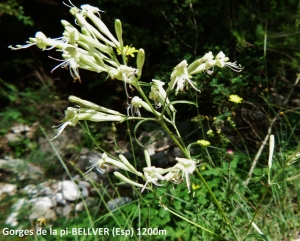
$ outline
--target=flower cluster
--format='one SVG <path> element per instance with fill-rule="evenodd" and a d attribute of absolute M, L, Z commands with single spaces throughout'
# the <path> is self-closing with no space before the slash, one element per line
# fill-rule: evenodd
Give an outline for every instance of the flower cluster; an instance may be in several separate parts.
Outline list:
<path fill-rule="evenodd" d="M 108 157 L 106 153 L 102 154 L 102 157 L 93 165 L 89 169 L 86 173 L 90 172 L 95 167 L 102 175 L 105 171 L 105 169 L 109 164 L 125 171 L 130 172 L 140 177 L 145 181 L 144 185 L 131 180 L 119 172 L 114 172 L 114 175 L 122 181 L 130 184 L 137 187 L 142 188 L 141 191 L 142 192 L 146 189 L 151 189 L 151 185 L 150 187 L 149 184 L 159 186 L 164 185 L 159 182 L 167 181 L 175 184 L 180 183 L 185 178 L 187 186 L 189 193 L 190 191 L 190 175 L 195 171 L 196 167 L 196 163 L 194 160 L 182 158 L 176 158 L 177 162 L 173 167 L 164 169 L 165 168 L 159 168 L 151 165 L 149 153 L 145 150 L 145 156 L 147 167 L 143 168 L 143 173 L 137 171 L 129 162 L 123 155 L 119 155 L 119 160 Z"/>
<path fill-rule="evenodd" d="M 51 71 L 54 71 L 57 67 L 69 68 L 71 76 L 76 80 L 81 81 L 78 68 L 81 68 L 99 73 L 102 72 L 106 72 L 111 77 L 129 83 L 136 80 L 135 74 L 142 69 L 144 58 L 144 53 L 143 49 L 137 50 L 133 47 L 123 46 L 122 33 L 122 26 L 120 20 L 115 20 L 115 29 L 117 37 L 116 39 L 98 16 L 100 11 L 98 8 L 86 4 L 78 8 L 74 6 L 70 8 L 70 13 L 75 17 L 77 25 L 81 27 L 81 32 L 67 21 L 63 20 L 61 22 L 65 29 L 63 33 L 63 37 L 53 39 L 46 37 L 46 35 L 41 32 L 37 32 L 34 38 L 30 38 L 26 45 L 18 45 L 15 47 L 10 46 L 10 48 L 14 50 L 26 48 L 34 45 L 43 50 L 49 50 L 55 48 L 62 52 L 63 60 L 57 60 L 62 62 Z M 137 62 L 138 69 L 126 66 L 126 63 L 123 65 L 119 63 L 116 57 L 116 52 L 121 54 L 133 56 L 134 52 L 138 52 Z"/>
<path fill-rule="evenodd" d="M 210 142 L 206 140 L 198 140 L 197 143 L 202 146 L 205 147 L 209 146 L 210 144 Z"/>
<path fill-rule="evenodd" d="M 215 58 L 211 52 L 206 53 L 202 58 L 198 59 L 188 66 L 187 60 L 184 60 L 177 65 L 171 75 L 171 80 L 169 83 L 169 88 L 173 90 L 177 84 L 175 92 L 176 96 L 178 93 L 178 91 L 183 91 L 185 86 L 187 90 L 189 83 L 195 90 L 199 91 L 191 80 L 192 75 L 200 73 L 205 72 L 212 75 L 215 66 L 222 68 L 226 66 L 237 72 L 239 72 L 243 69 L 235 63 L 229 62 L 229 58 L 225 56 L 225 55 L 222 51 L 217 54 Z"/>
<path fill-rule="evenodd" d="M 185 59 L 176 65 L 170 76 L 167 90 L 164 89 L 165 82 L 153 79 L 150 85 L 151 89 L 148 100 L 141 87 L 149 84 L 139 82 L 145 59 L 145 53 L 143 49 L 138 50 L 128 45 L 124 46 L 122 36 L 122 25 L 120 20 L 115 20 L 115 37 L 100 18 L 100 9 L 86 4 L 78 8 L 72 5 L 70 11 L 76 20 L 76 24 L 80 27 L 80 31 L 68 22 L 64 20 L 60 21 L 64 27 L 63 37 L 51 39 L 41 32 L 37 32 L 34 38 L 30 38 L 26 45 L 9 46 L 13 50 L 27 48 L 34 45 L 43 50 L 50 50 L 55 48 L 62 53 L 62 61 L 52 71 L 59 67 L 68 68 L 73 79 L 82 82 L 79 73 L 80 68 L 98 73 L 105 72 L 112 79 L 123 81 L 125 90 L 128 100 L 127 115 L 112 110 L 74 96 L 70 96 L 69 100 L 77 105 L 73 107 L 68 107 L 65 111 L 65 117 L 57 128 L 57 132 L 53 139 L 60 135 L 67 126 L 75 126 L 81 119 L 96 122 L 110 121 L 114 123 L 137 119 L 142 123 L 147 119 L 142 117 L 141 109 L 153 114 L 154 118 L 148 119 L 160 123 L 180 148 L 187 158 L 175 158 L 177 162 L 172 168 L 161 168 L 152 166 L 149 153 L 145 150 L 145 160 L 147 165 L 141 173 L 134 168 L 124 156 L 120 155 L 118 159 L 109 157 L 106 153 L 93 165 L 89 168 L 88 172 L 95 168 L 101 173 L 105 173 L 105 169 L 109 164 L 131 173 L 143 179 L 144 184 L 133 181 L 119 172 L 114 173 L 120 180 L 143 189 L 151 189 L 153 185 L 160 186 L 167 182 L 176 184 L 185 179 L 189 193 L 191 184 L 190 176 L 196 169 L 197 162 L 189 157 L 189 152 L 179 140 L 180 135 L 175 123 L 176 110 L 168 96 L 169 92 L 175 90 L 175 95 L 191 86 L 198 92 L 197 84 L 192 81 L 192 76 L 204 72 L 212 75 L 215 66 L 222 68 L 226 66 L 237 72 L 243 70 L 235 63 L 230 62 L 223 52 L 219 52 L 215 57 L 209 52 L 189 65 Z M 138 96 L 130 97 L 127 91 L 127 83 L 136 88 L 142 98 Z M 127 55 L 134 57 L 137 52 L 136 67 L 127 66 Z M 229 100 L 239 104 L 243 99 L 235 95 L 231 95 Z M 198 144 L 206 148 L 210 143 L 205 140 L 198 140 Z M 163 122 L 167 121 L 175 129 L 177 136 Z M 118 59 L 118 55 L 122 55 L 122 63 Z M 156 111 L 162 106 L 162 112 Z M 154 106 L 150 103 L 150 99 L 154 102 Z M 222 124 L 215 124 L 221 128 Z M 209 135 L 213 135 L 213 131 Z"/>

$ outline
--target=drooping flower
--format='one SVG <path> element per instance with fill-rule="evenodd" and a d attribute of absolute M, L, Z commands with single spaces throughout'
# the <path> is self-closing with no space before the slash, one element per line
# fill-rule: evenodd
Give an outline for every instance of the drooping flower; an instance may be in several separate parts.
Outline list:
<path fill-rule="evenodd" d="M 165 178 L 163 175 L 171 170 L 171 168 L 166 169 L 160 168 L 158 168 L 154 166 L 149 166 L 151 167 L 146 167 L 143 169 L 144 173 L 144 177 L 146 181 L 146 182 L 141 192 L 143 192 L 144 188 L 150 183 L 152 183 L 157 186 L 161 186 L 163 185 L 158 182 L 161 181 L 165 180 Z"/>
<path fill-rule="evenodd" d="M 189 75 L 187 67 L 188 65 L 186 60 L 184 60 L 178 64 L 174 69 L 174 70 L 171 75 L 171 80 L 169 83 L 169 87 L 172 91 L 175 87 L 176 84 L 177 86 L 175 91 L 175 95 L 177 95 L 179 91 L 183 91 L 184 87 L 188 88 L 188 84 L 190 84 L 196 91 L 200 91 L 194 85 L 190 79 L 190 75 Z"/>
<path fill-rule="evenodd" d="M 189 175 L 193 173 L 195 171 L 196 167 L 196 162 L 193 160 L 184 158 L 180 158 L 176 157 L 177 162 L 179 162 L 172 167 L 170 172 L 164 176 L 165 180 L 175 183 L 179 183 L 181 180 L 181 179 L 185 178 L 187 187 L 188 188 L 188 192 L 190 192 L 190 177 Z"/>
<path fill-rule="evenodd" d="M 130 108 L 132 116 L 136 115 L 140 117 L 141 116 L 139 108 L 140 109 L 142 107 L 146 110 L 152 113 L 156 113 L 156 115 L 160 116 L 160 113 L 154 110 L 154 112 L 151 108 L 147 103 L 137 96 L 134 96 L 131 101 L 131 105 L 129 105 L 128 109 L 129 110 Z M 128 115 L 129 115 L 129 111 L 128 111 Z"/>
<path fill-rule="evenodd" d="M 12 50 L 27 48 L 34 45 L 43 50 L 49 50 L 55 48 L 62 52 L 63 60 L 57 60 L 63 62 L 56 66 L 52 71 L 59 67 L 70 69 L 70 73 L 73 78 L 80 81 L 80 78 L 78 69 L 81 68 L 99 73 L 102 72 L 109 72 L 113 68 L 118 68 L 120 64 L 116 60 L 114 57 L 115 54 L 112 48 L 119 48 L 120 46 L 119 42 L 114 38 L 105 25 L 96 15 L 101 11 L 97 8 L 89 5 L 82 5 L 80 10 L 71 3 L 70 10 L 71 14 L 76 18 L 76 24 L 81 27 L 81 32 L 67 21 L 63 20 L 61 22 L 64 27 L 64 31 L 62 37 L 52 39 L 47 37 L 41 32 L 37 32 L 34 38 L 30 38 L 26 45 L 18 45 L 14 47 L 10 46 Z M 88 17 L 91 21 L 87 21 Z M 93 26 L 90 22 L 94 22 Z"/>
<path fill-rule="evenodd" d="M 70 74 L 71 76 L 74 80 L 75 83 L 77 79 L 81 84 L 81 79 L 80 77 L 78 67 L 79 69 L 79 65 L 76 61 L 75 58 L 71 58 L 63 60 L 56 59 L 51 57 L 51 58 L 55 60 L 60 61 L 62 62 L 51 70 L 51 73 L 55 70 L 60 67 L 65 69 L 69 68 Z"/>
<path fill-rule="evenodd" d="M 170 110 L 174 113 L 175 109 L 172 104 L 171 106 L 170 104 L 169 106 L 170 102 L 164 89 L 163 86 L 165 83 L 159 80 L 155 80 L 153 79 L 152 81 L 153 83 L 151 87 L 151 91 L 149 95 L 149 98 L 155 101 L 155 105 L 158 109 L 159 108 L 163 105 L 169 105 L 167 111 Z"/>
<path fill-rule="evenodd" d="M 229 101 L 236 103 L 241 103 L 243 99 L 244 98 L 242 98 L 237 95 L 230 95 L 229 97 Z"/>

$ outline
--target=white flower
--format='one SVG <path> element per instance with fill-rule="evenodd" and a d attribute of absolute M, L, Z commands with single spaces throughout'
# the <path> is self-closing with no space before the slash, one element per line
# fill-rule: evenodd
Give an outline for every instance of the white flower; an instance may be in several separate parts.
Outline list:
<path fill-rule="evenodd" d="M 142 173 L 138 172 L 128 161 L 124 156 L 120 155 L 120 157 L 121 161 L 108 157 L 109 156 L 105 153 L 103 153 L 101 158 L 93 165 L 92 165 L 86 173 L 90 172 L 92 169 L 96 167 L 98 171 L 102 174 L 106 171 L 105 170 L 104 168 L 109 165 L 111 165 L 123 170 L 134 173 L 135 174 L 141 177 L 144 177 Z M 124 162 L 125 160 L 125 164 Z"/>
<path fill-rule="evenodd" d="M 208 74 L 212 74 L 213 72 L 214 66 L 218 66 L 218 67 L 222 68 L 226 66 L 237 72 L 239 72 L 243 69 L 236 64 L 237 63 L 228 62 L 229 58 L 225 56 L 225 54 L 221 51 L 216 55 L 215 60 L 211 52 L 209 52 L 206 54 L 201 58 L 193 62 L 188 69 L 188 73 L 191 75 L 197 74 L 203 72 L 207 72 Z"/>
<path fill-rule="evenodd" d="M 116 69 L 111 69 L 109 73 L 110 77 L 114 79 L 115 78 L 119 80 L 123 81 L 129 84 L 131 84 L 135 74 L 136 74 L 137 71 L 138 70 L 131 67 L 125 65 L 121 65 Z"/>
<path fill-rule="evenodd" d="M 170 181 L 174 183 L 179 183 L 182 178 L 185 178 L 188 190 L 189 193 L 190 191 L 190 177 L 189 175 L 193 173 L 195 171 L 196 167 L 196 162 L 193 160 L 184 158 L 180 158 L 176 157 L 175 159 L 176 159 L 178 163 L 173 166 L 170 172 L 164 177 L 166 179 L 164 180 Z"/>
<path fill-rule="evenodd" d="M 152 113 L 153 113 L 152 109 L 151 108 L 147 103 L 137 96 L 136 96 L 132 98 L 130 107 L 131 111 L 132 116 L 133 115 L 137 114 L 140 117 L 141 116 L 139 108 L 143 107 L 143 108 Z M 158 116 L 161 113 L 156 112 Z"/>
<path fill-rule="evenodd" d="M 100 10 L 99 9 L 86 4 L 81 6 L 82 10 L 80 14 L 81 15 L 83 16 L 82 20 L 78 14 L 76 16 L 76 11 L 74 11 L 76 19 L 78 18 L 84 26 L 88 27 L 92 34 L 93 34 L 98 38 L 102 40 L 113 47 L 120 47 L 120 44 L 116 39 L 111 33 L 106 26 L 102 21 L 100 18 L 100 16 L 96 16 L 95 13 L 98 13 Z M 94 28 L 93 30 L 91 27 L 93 25 L 89 25 L 87 21 L 82 21 L 85 20 L 85 17 L 88 17 L 93 23 L 97 28 L 97 29 L 109 38 L 111 40 L 108 40 Z"/>
<path fill-rule="evenodd" d="M 177 87 L 175 91 L 175 95 L 177 95 L 179 90 L 182 91 L 183 91 L 184 87 L 188 88 L 188 84 L 190 84 L 196 91 L 200 91 L 194 85 L 190 79 L 190 78 L 187 67 L 188 65 L 186 60 L 183 60 L 182 62 L 177 65 L 171 75 L 171 81 L 169 82 L 169 86 L 172 91 L 174 89 L 176 84 L 177 84 Z"/>
<path fill-rule="evenodd" d="M 109 72 L 108 73 L 112 79 L 116 79 L 115 78 L 119 80 L 124 81 L 124 86 L 125 92 L 128 98 L 131 98 L 128 93 L 126 84 L 132 84 L 136 79 L 135 74 L 137 73 L 137 69 L 124 65 L 121 65 L 117 68 L 111 68 Z"/>
<path fill-rule="evenodd" d="M 101 112 L 103 112 L 114 115 L 120 115 L 122 114 L 118 112 L 104 107 L 98 105 L 92 102 L 85 100 L 82 99 L 78 97 L 72 95 L 70 96 L 69 96 L 68 100 L 75 103 L 81 107 L 82 107 L 94 110 Z"/>
<path fill-rule="evenodd" d="M 90 173 L 88 172 L 92 171 L 95 167 L 96 169 L 100 174 L 104 174 L 106 170 L 107 165 L 108 166 L 103 159 L 104 159 L 105 155 L 107 156 L 106 152 L 105 154 L 104 152 L 102 155 L 102 158 L 101 158 L 91 166 L 87 168 L 89 168 L 90 169 L 86 172 L 85 173 L 85 174 Z"/>
<path fill-rule="evenodd" d="M 242 68 L 235 63 L 237 62 L 228 62 L 229 58 L 225 56 L 225 55 L 222 51 L 220 52 L 219 52 L 215 59 L 216 59 L 216 65 L 221 68 L 225 66 L 226 66 L 235 71 L 238 72 L 242 71 L 243 68 Z"/>
<path fill-rule="evenodd" d="M 29 40 L 26 45 L 16 45 L 16 47 L 8 46 L 13 50 L 17 50 L 27 48 L 32 46 L 35 45 L 39 48 L 43 50 L 47 50 L 51 49 L 55 47 L 61 49 L 67 48 L 68 47 L 72 47 L 72 45 L 70 45 L 62 41 L 61 42 L 61 38 L 55 39 L 48 38 L 41 32 L 37 32 L 35 36 L 35 38 L 29 38 Z M 47 46 L 50 46 L 50 48 L 47 48 Z"/>
<path fill-rule="evenodd" d="M 160 168 L 158 168 L 154 166 L 149 166 L 151 167 L 146 167 L 143 169 L 144 173 L 144 177 L 146 181 L 146 182 L 141 192 L 143 192 L 145 188 L 146 188 L 149 183 L 152 183 L 157 186 L 163 186 L 157 181 L 164 181 L 165 179 L 166 178 L 162 175 L 164 174 L 172 170 L 171 169 L 171 168 L 166 169 Z"/>
<path fill-rule="evenodd" d="M 71 58 L 63 60 L 61 60 L 50 57 L 51 58 L 58 61 L 62 61 L 62 63 L 61 63 L 55 67 L 51 70 L 51 73 L 55 70 L 60 67 L 63 68 L 67 69 L 69 67 L 70 74 L 71 76 L 74 80 L 74 83 L 77 79 L 81 84 L 81 79 L 80 77 L 78 67 L 79 69 L 79 65 L 76 61 L 75 58 Z"/>
<path fill-rule="evenodd" d="M 91 121 L 96 122 L 110 121 L 123 122 L 127 117 L 123 115 L 113 115 L 89 109 L 83 108 L 78 108 L 68 107 L 66 111 L 65 112 L 65 117 L 62 121 L 63 123 L 57 127 L 57 133 L 52 139 L 52 140 L 58 137 L 62 132 L 68 125 L 72 126 L 76 125 L 78 121 L 83 120 L 87 120 Z"/>
<path fill-rule="evenodd" d="M 165 83 L 159 80 L 155 80 L 153 79 L 152 81 L 153 83 L 151 87 L 151 91 L 149 95 L 149 98 L 155 101 L 155 104 L 157 108 L 159 108 L 163 105 L 168 105 L 170 106 L 168 108 L 172 111 L 174 112 L 175 110 L 176 109 L 172 106 L 174 105 L 169 105 L 170 104 L 170 102 L 167 96 L 166 92 L 163 87 L 163 86 Z"/>

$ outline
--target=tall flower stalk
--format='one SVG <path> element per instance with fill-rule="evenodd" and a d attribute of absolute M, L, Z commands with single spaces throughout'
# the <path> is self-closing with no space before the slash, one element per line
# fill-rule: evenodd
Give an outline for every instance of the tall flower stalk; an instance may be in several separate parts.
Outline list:
<path fill-rule="evenodd" d="M 197 168 L 198 160 L 193 158 L 190 154 L 190 149 L 186 147 L 177 128 L 175 119 L 177 112 L 174 104 L 179 103 L 192 104 L 185 100 L 170 102 L 168 95 L 174 91 L 176 96 L 191 87 L 192 91 L 200 92 L 197 83 L 193 81 L 193 77 L 200 73 L 213 74 L 215 67 L 228 67 L 235 71 L 240 72 L 242 68 L 229 60 L 221 50 L 215 57 L 210 51 L 190 64 L 185 59 L 176 65 L 171 73 L 169 83 L 165 87 L 165 83 L 160 80 L 153 80 L 150 84 L 150 95 L 147 97 L 139 81 L 141 77 L 145 60 L 145 51 L 128 45 L 124 46 L 122 24 L 120 20 L 115 20 L 115 35 L 109 30 L 100 18 L 101 9 L 85 4 L 79 8 L 71 6 L 70 11 L 81 31 L 65 20 L 60 21 L 64 28 L 63 36 L 59 38 L 50 38 L 40 31 L 24 45 L 8 46 L 13 50 L 24 49 L 35 45 L 42 50 L 50 50 L 55 49 L 63 54 L 60 63 L 52 71 L 60 67 L 68 68 L 73 79 L 80 82 L 84 81 L 79 74 L 79 69 L 84 69 L 98 73 L 107 73 L 108 77 L 122 81 L 128 98 L 128 107 L 124 114 L 77 97 L 71 95 L 68 100 L 76 105 L 76 107 L 68 107 L 65 111 L 65 117 L 57 128 L 57 132 L 53 139 L 58 138 L 67 126 L 75 126 L 79 121 L 106 122 L 120 122 L 134 120 L 138 120 L 138 125 L 146 121 L 154 121 L 158 122 L 182 152 L 185 158 L 175 157 L 176 163 L 173 167 L 161 168 L 152 165 L 149 153 L 145 150 L 145 166 L 139 171 L 122 155 L 117 158 L 110 158 L 105 152 L 95 164 L 91 166 L 88 172 L 96 168 L 100 173 L 104 173 L 108 165 L 117 167 L 120 171 L 114 173 L 117 178 L 138 188 L 142 191 L 147 190 L 152 191 L 154 186 L 159 187 L 168 183 L 176 184 L 185 181 L 188 192 L 191 192 L 191 177 L 195 172 L 208 190 L 211 196 L 236 240 L 236 235 L 220 204 Z M 135 67 L 127 66 L 127 55 L 134 57 L 135 52 L 137 54 Z M 139 96 L 131 97 L 126 89 L 128 85 L 138 91 Z M 140 178 L 133 180 L 120 172 L 128 172 Z M 118 61 L 118 55 L 122 56 L 122 61 Z M 144 117 L 145 113 L 153 117 Z"/>

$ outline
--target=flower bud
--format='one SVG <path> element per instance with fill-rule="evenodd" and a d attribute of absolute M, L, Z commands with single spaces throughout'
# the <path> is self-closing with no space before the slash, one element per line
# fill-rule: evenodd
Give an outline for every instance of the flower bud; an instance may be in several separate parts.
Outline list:
<path fill-rule="evenodd" d="M 111 33 L 106 26 L 99 17 L 96 16 L 93 12 L 89 11 L 85 14 L 87 14 L 87 16 L 101 32 L 107 36 L 113 43 L 113 46 L 111 43 L 110 45 L 114 47 L 120 47 L 120 44 Z"/>
<path fill-rule="evenodd" d="M 275 144 L 274 135 L 270 135 L 269 140 L 269 156 L 268 163 L 268 167 L 270 170 L 272 166 L 272 162 L 274 149 Z"/>
<path fill-rule="evenodd" d="M 144 154 L 147 166 L 147 167 L 151 167 L 151 161 L 149 152 L 146 150 L 144 150 Z"/>
<path fill-rule="evenodd" d="M 114 175 L 119 179 L 122 181 L 124 181 L 124 182 L 129 184 L 135 186 L 142 188 L 143 188 L 143 185 L 135 182 L 129 179 L 122 174 L 118 172 L 114 172 Z"/>
<path fill-rule="evenodd" d="M 121 155 L 119 155 L 120 160 L 121 160 L 126 167 L 133 173 L 141 177 L 143 177 L 143 174 L 137 171 L 129 162 L 126 158 L 125 156 Z"/>
<path fill-rule="evenodd" d="M 285 179 L 285 181 L 291 181 L 295 180 L 300 179 L 300 172 L 298 175 Z"/>
<path fill-rule="evenodd" d="M 139 49 L 137 56 L 137 70 L 138 68 L 137 76 L 140 77 L 142 73 L 142 69 L 144 64 L 145 58 L 145 53 L 144 49 Z"/>
<path fill-rule="evenodd" d="M 123 47 L 122 32 L 122 24 L 120 20 L 118 19 L 116 19 L 115 22 L 115 30 L 120 46 L 121 50 Z"/>

